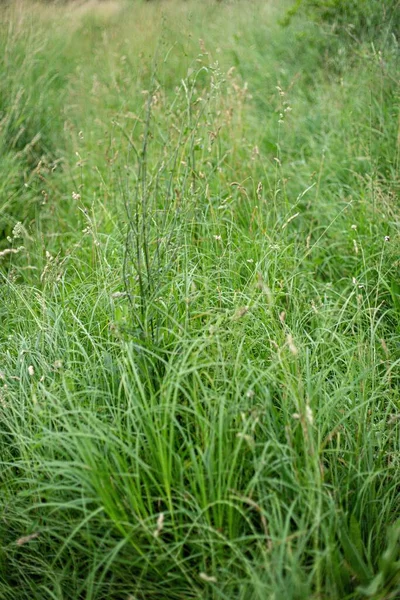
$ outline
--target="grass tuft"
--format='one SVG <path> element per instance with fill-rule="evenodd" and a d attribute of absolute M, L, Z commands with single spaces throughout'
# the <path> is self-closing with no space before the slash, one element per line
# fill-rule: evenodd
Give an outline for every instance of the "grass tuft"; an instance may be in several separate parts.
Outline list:
<path fill-rule="evenodd" d="M 399 430 L 400 300 L 398 246 L 399 134 L 398 42 L 388 23 L 379 29 L 370 18 L 366 35 L 353 36 L 344 12 L 334 12 L 342 27 L 326 23 L 326 14 L 297 11 L 285 28 L 281 26 L 290 2 L 171 2 L 9 3 L 3 9 L 0 25 L 0 238 L 0 516 L 0 597 L 5 600 L 161 600 L 206 599 L 214 600 L 394 599 L 400 595 L 399 516 Z"/>

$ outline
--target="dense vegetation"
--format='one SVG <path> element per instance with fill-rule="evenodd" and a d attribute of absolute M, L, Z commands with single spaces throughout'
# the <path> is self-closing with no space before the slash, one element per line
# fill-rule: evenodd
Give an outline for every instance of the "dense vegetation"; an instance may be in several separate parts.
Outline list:
<path fill-rule="evenodd" d="M 12 3 L 1 7 L 0 40 L 0 486 L 0 600 L 189 600 L 396 599 L 400 594 L 399 520 L 400 406 L 399 160 L 400 156 L 397 2 L 324 2 L 140 2 L 43 5 Z"/>

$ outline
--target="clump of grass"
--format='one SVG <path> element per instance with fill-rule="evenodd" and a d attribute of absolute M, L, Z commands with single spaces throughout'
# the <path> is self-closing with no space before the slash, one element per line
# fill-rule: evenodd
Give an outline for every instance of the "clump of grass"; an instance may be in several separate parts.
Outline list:
<path fill-rule="evenodd" d="M 38 128 L 37 119 L 61 107 L 45 128 L 50 142 L 29 158 L 37 183 L 28 188 L 33 205 L 46 195 L 46 207 L 29 215 L 9 211 L 7 236 L 1 253 L 0 404 L 1 515 L 0 596 L 5 599 L 196 598 L 214 599 L 396 598 L 399 592 L 399 380 L 398 208 L 395 201 L 398 182 L 397 100 L 395 39 L 378 37 L 375 48 L 358 42 L 351 62 L 326 41 L 326 30 L 299 18 L 283 30 L 278 23 L 284 10 L 275 3 L 168 3 L 79 7 L 25 5 L 23 14 L 8 12 L 6 41 L 19 22 L 21 34 L 10 64 L 26 53 L 25 96 L 41 89 L 26 75 L 36 69 L 51 92 L 52 104 L 24 105 L 31 135 Z M 53 79 L 50 55 L 55 46 L 64 67 L 62 81 Z M 12 162 L 22 160 L 10 136 L 5 152 Z M 329 69 L 322 69 L 317 44 L 326 49 Z M 63 26 L 45 33 L 47 26 L 62 19 Z M 10 78 L 1 83 L 12 98 Z M 25 30 L 42 32 L 39 37 L 23 36 Z M 303 40 L 311 29 L 315 45 Z M 54 171 L 55 156 L 63 157 Z"/>

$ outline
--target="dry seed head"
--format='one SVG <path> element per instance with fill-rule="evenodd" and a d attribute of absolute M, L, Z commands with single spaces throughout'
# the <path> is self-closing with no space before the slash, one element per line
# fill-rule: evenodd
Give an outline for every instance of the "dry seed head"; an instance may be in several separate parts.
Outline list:
<path fill-rule="evenodd" d="M 237 309 L 234 316 L 235 319 L 239 319 L 243 317 L 249 310 L 249 306 L 244 306 Z"/>
<path fill-rule="evenodd" d="M 157 520 L 157 525 L 155 531 L 154 530 L 153 535 L 156 539 L 161 534 L 164 524 L 164 520 L 165 516 L 164 513 L 160 513 Z"/>
<path fill-rule="evenodd" d="M 210 583 L 217 583 L 217 578 L 213 576 L 210 576 L 203 572 L 201 572 L 200 571 L 199 576 L 203 581 Z"/>
<path fill-rule="evenodd" d="M 18 238 L 22 237 L 23 233 L 23 227 L 21 222 L 19 220 L 15 225 L 12 232 L 14 238 Z"/>
<path fill-rule="evenodd" d="M 1 258 L 10 254 L 16 254 L 25 249 L 24 246 L 20 246 L 19 248 L 7 248 L 0 252 L 0 258 Z"/>
<path fill-rule="evenodd" d="M 246 441 L 250 447 L 253 447 L 254 445 L 254 438 L 251 436 L 242 432 L 238 432 L 236 435 L 236 437 L 242 439 Z"/>
<path fill-rule="evenodd" d="M 386 342 L 382 337 L 380 341 L 380 342 L 386 356 L 387 358 L 389 355 L 389 351 Z"/>
<path fill-rule="evenodd" d="M 307 402 L 306 407 L 306 414 L 305 412 L 306 420 L 310 426 L 312 426 L 314 421 L 313 414 L 312 410 L 309 404 Z"/>
<path fill-rule="evenodd" d="M 199 39 L 199 44 L 201 51 L 203 54 L 207 54 L 207 52 L 204 41 L 203 39 Z"/>
<path fill-rule="evenodd" d="M 289 350 L 294 356 L 298 355 L 298 350 L 294 342 L 293 338 L 291 334 L 288 334 L 287 337 L 287 342 L 289 349 Z"/>
<path fill-rule="evenodd" d="M 259 158 L 260 154 L 258 146 L 256 144 L 253 149 L 252 151 L 251 158 L 254 161 L 258 156 Z M 259 184 L 260 186 L 260 183 Z"/>
<path fill-rule="evenodd" d="M 29 365 L 28 368 L 28 373 L 30 377 L 33 377 L 35 373 L 34 368 L 32 365 Z"/>
<path fill-rule="evenodd" d="M 293 220 L 301 213 L 298 212 L 296 213 L 287 219 L 287 221 L 283 224 L 282 229 L 283 229 Z"/>
<path fill-rule="evenodd" d="M 37 532 L 26 536 L 24 536 L 22 537 L 15 541 L 16 545 L 21 546 L 39 537 L 39 533 Z"/>
<path fill-rule="evenodd" d="M 7 384 L 4 384 L 3 388 L 0 388 L 0 406 L 5 409 L 6 408 L 8 407 L 8 404 L 5 399 L 5 395 L 7 388 Z"/>
<path fill-rule="evenodd" d="M 394 425 L 393 424 L 400 420 L 400 414 L 393 414 L 389 417 L 388 421 L 388 424 L 390 425 Z"/>

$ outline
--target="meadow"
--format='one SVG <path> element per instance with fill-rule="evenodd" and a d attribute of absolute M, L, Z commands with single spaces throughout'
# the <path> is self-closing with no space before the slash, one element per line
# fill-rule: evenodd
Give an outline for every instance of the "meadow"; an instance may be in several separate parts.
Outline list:
<path fill-rule="evenodd" d="M 302 2 L 271 0 L 203 1 L 91 1 L 83 3 L 4 2 L 0 11 L 0 600 L 390 600 L 400 598 L 400 384 L 399 170 L 400 159 L 399 2 L 370 0 Z"/>

